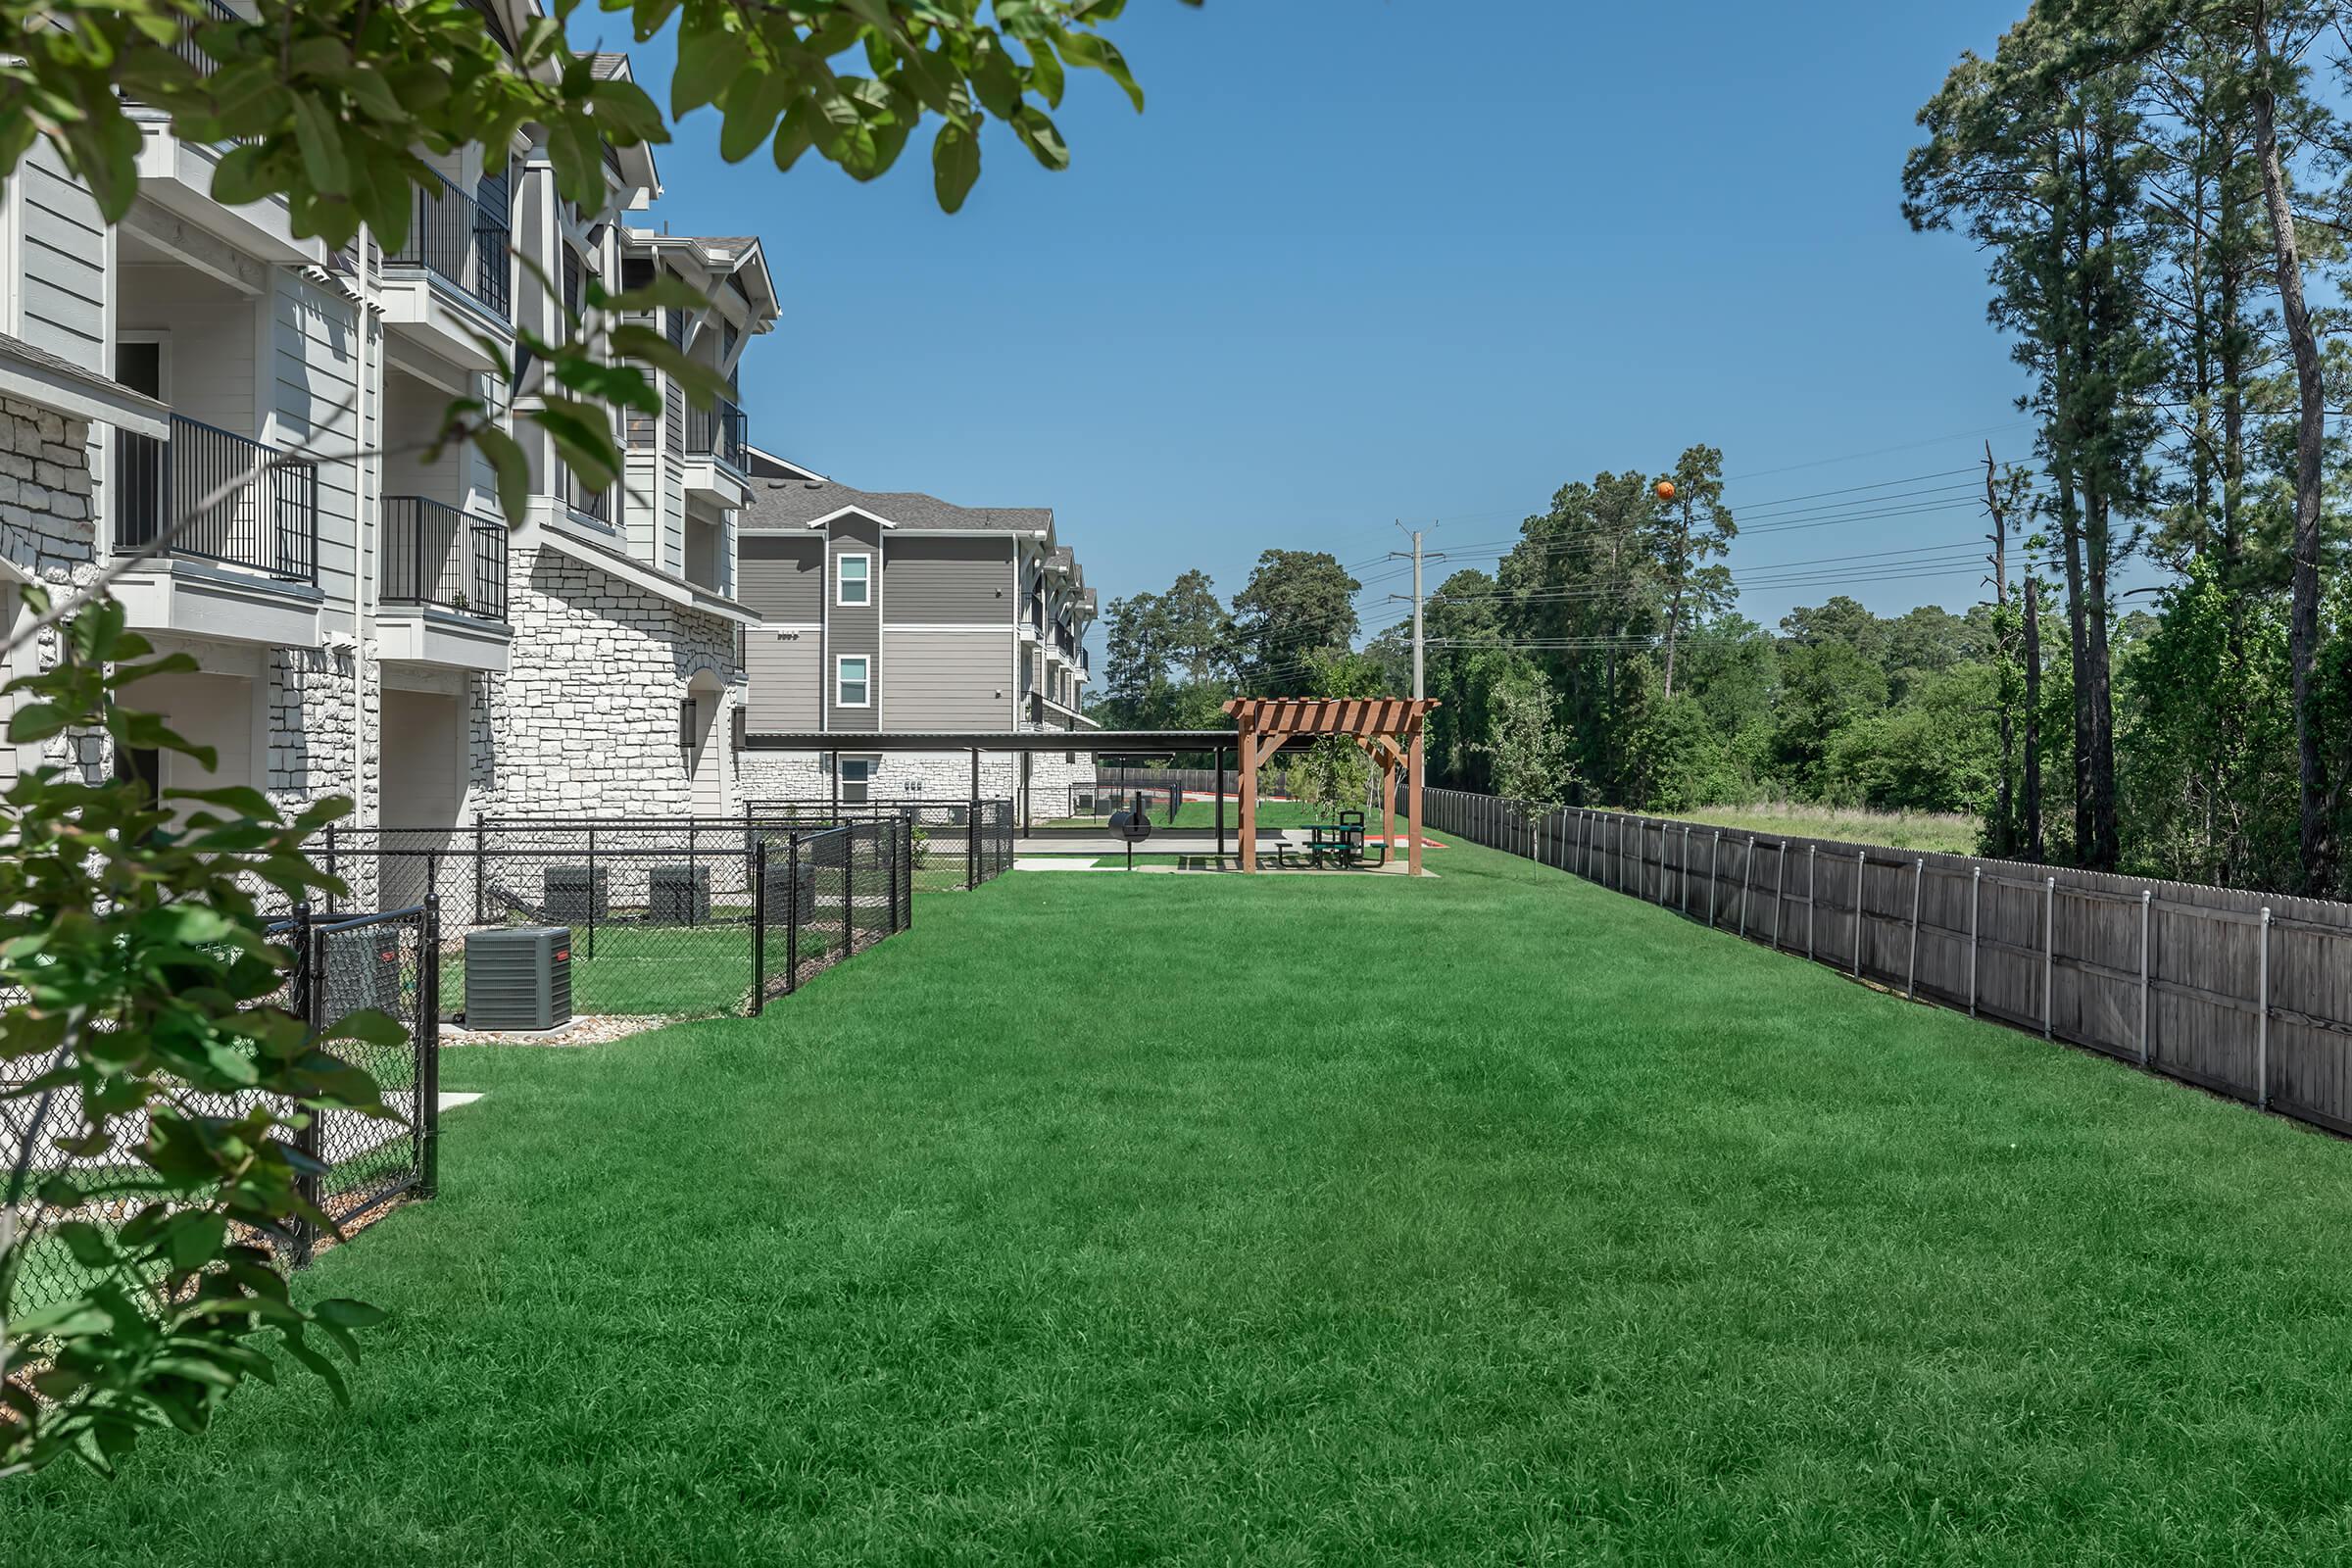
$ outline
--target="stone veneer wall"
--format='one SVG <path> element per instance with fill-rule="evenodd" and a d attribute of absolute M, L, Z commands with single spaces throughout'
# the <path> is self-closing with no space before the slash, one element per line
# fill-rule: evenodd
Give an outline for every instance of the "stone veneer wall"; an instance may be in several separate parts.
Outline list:
<path fill-rule="evenodd" d="M 363 678 L 360 661 L 350 649 L 274 649 L 268 654 L 269 724 L 266 793 L 281 809 L 298 808 L 329 795 L 346 795 L 356 802 L 350 823 L 375 822 L 374 769 L 361 769 L 363 709 L 370 741 L 380 732 L 380 681 Z"/>
<path fill-rule="evenodd" d="M 86 423 L 16 399 L 0 399 L 0 550 L 8 561 L 57 593 L 88 583 L 97 572 L 90 468 L 90 433 Z M 58 736 L 45 744 L 39 762 L 77 768 L 86 781 L 97 782 L 111 770 L 111 744 L 102 731 Z M 34 643 L 30 666 L 44 669 L 56 663 L 62 647 L 55 628 L 43 631 Z"/>
<path fill-rule="evenodd" d="M 496 741 L 495 782 L 484 809 L 510 814 L 585 814 L 627 816 L 685 813 L 693 807 L 692 779 L 677 741 L 677 711 L 692 679 L 707 670 L 724 687 L 713 733 L 717 746 L 727 747 L 745 689 L 735 625 L 722 617 L 688 610 L 553 549 L 518 552 L 511 573 L 510 617 L 514 633 L 507 675 L 487 677 L 487 717 Z"/>
<path fill-rule="evenodd" d="M 889 800 L 963 801 L 971 791 L 971 769 L 968 754 L 879 754 L 869 798 Z M 822 753 L 748 752 L 739 755 L 740 798 L 755 801 L 829 802 L 832 788 Z M 1041 820 L 1067 809 L 1070 783 L 1092 781 L 1095 772 L 1093 755 L 1080 749 L 1075 763 L 1065 762 L 1063 752 L 1033 753 L 1030 785 L 1036 796 L 1035 814 Z M 1020 756 L 990 752 L 981 758 L 980 787 L 983 798 L 1018 800 Z M 843 754 L 858 756 L 855 735 L 843 735 Z"/>

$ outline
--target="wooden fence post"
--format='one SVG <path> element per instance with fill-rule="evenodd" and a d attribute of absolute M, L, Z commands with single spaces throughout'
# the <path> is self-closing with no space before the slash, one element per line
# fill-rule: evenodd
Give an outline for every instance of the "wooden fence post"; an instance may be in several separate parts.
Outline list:
<path fill-rule="evenodd" d="M 1968 1013 L 1973 1019 L 1977 1014 L 1978 993 L 1980 917 L 1983 869 L 1979 866 L 1972 868 L 1972 885 L 1970 918 L 1970 938 L 1968 979 Z"/>
<path fill-rule="evenodd" d="M 1917 961 L 1924 883 L 1924 857 L 1915 858 L 1915 874 L 1906 991 L 1906 1000 L 1915 1000 Z"/>
<path fill-rule="evenodd" d="M 2139 1059 L 2143 1068 L 2148 1065 L 2151 1054 L 2150 1018 L 2152 901 L 2152 890 L 2143 889 L 2141 901 L 2139 1000 Z"/>
<path fill-rule="evenodd" d="M 1809 960 L 1815 957 L 1815 932 L 1818 908 L 1817 904 L 1817 845 L 1808 843 L 1807 919 L 1807 942 L 1806 955 Z"/>
<path fill-rule="evenodd" d="M 1857 851 L 1857 879 L 1854 906 L 1852 974 L 1859 978 L 1862 970 L 1862 943 L 1864 895 L 1866 879 L 1866 851 Z"/>
<path fill-rule="evenodd" d="M 2258 1021 L 2256 1065 L 2258 1108 L 2268 1108 L 2268 1087 L 2269 956 L 2273 911 L 2268 906 L 2261 908 L 2258 938 Z"/>
<path fill-rule="evenodd" d="M 2043 978 L 2044 982 L 2044 1040 L 2052 1038 L 2054 1010 L 2054 899 L 2055 877 L 2045 877 L 2045 897 L 2044 923 L 2045 933 Z"/>

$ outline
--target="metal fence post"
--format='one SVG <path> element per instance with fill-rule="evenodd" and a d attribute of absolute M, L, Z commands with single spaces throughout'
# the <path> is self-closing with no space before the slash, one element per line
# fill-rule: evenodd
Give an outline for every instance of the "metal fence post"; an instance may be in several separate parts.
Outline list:
<path fill-rule="evenodd" d="M 1906 988 L 1906 1000 L 1915 1000 L 1917 963 L 1924 884 L 1924 857 L 1915 858 L 1915 875 Z"/>
<path fill-rule="evenodd" d="M 419 957 L 417 1041 L 419 1093 L 418 1197 L 429 1200 L 438 1194 L 439 1091 L 438 1082 L 440 903 L 437 893 L 428 893 L 425 900 Z"/>
<path fill-rule="evenodd" d="M 335 824 L 331 822 L 325 827 L 325 856 L 327 872 L 330 877 L 340 879 L 337 830 Z M 326 895 L 328 911 L 333 912 L 336 908 L 337 894 L 330 889 Z"/>
<path fill-rule="evenodd" d="M 753 1017 L 762 1013 L 765 988 L 764 958 L 765 949 L 765 924 L 766 846 L 764 841 L 756 841 L 753 848 L 750 864 L 752 878 L 753 984 L 749 1011 Z"/>
<path fill-rule="evenodd" d="M 798 902 L 801 835 L 795 830 L 787 838 L 786 916 L 787 933 L 786 940 L 787 972 L 785 978 L 785 990 L 788 995 L 796 991 L 799 967 L 798 946 L 800 913 Z"/>
<path fill-rule="evenodd" d="M 2258 1108 L 2268 1108 L 2268 1026 L 2270 1009 L 2269 995 L 2269 957 L 2273 911 L 2268 906 L 2261 908 L 2258 938 L 2258 1021 L 2256 1065 Z"/>
<path fill-rule="evenodd" d="M 1667 824 L 1662 821 L 1659 825 L 1660 844 L 1657 901 L 1660 907 L 1666 906 L 1668 902 L 1667 858 L 1670 834 Z"/>
<path fill-rule="evenodd" d="M 1681 879 L 1681 912 L 1687 917 L 1690 911 L 1690 891 L 1689 887 L 1690 859 L 1690 823 L 1684 823 L 1682 830 L 1682 856 L 1680 867 Z"/>
<path fill-rule="evenodd" d="M 2139 1063 L 2144 1067 L 2149 1063 L 2151 1052 L 2150 1017 L 2152 906 L 2152 889 L 2143 889 L 2141 900 L 2139 1006 Z"/>
<path fill-rule="evenodd" d="M 857 847 L 857 830 L 852 826 L 845 830 L 843 862 L 844 884 L 843 890 L 844 937 L 842 956 L 846 957 L 855 952 L 854 863 Z"/>
<path fill-rule="evenodd" d="M 1749 893 L 1753 878 L 1754 835 L 1747 837 L 1743 862 L 1742 886 L 1740 894 L 1739 935 L 1744 939 L 1748 921 Z"/>
<path fill-rule="evenodd" d="M 966 891 L 974 890 L 979 885 L 980 840 L 979 812 L 980 805 L 976 791 L 974 797 L 967 805 L 967 868 Z"/>
<path fill-rule="evenodd" d="M 1719 892 L 1720 852 L 1723 833 L 1718 829 L 1714 831 L 1711 851 L 1708 898 L 1708 922 L 1711 929 L 1716 925 Z"/>
<path fill-rule="evenodd" d="M 2054 899 L 2055 877 L 2045 877 L 2045 898 L 2044 920 L 2045 935 L 2043 975 L 2044 1006 L 2043 1033 L 2046 1040 L 2052 1038 L 2054 1011 Z"/>
<path fill-rule="evenodd" d="M 298 931 L 304 945 L 303 1016 L 314 1043 L 324 1026 L 322 1014 L 326 985 L 323 974 L 324 946 L 322 934 L 314 931 L 306 911 Z M 296 1105 L 295 1112 L 305 1123 L 296 1131 L 294 1146 L 301 1158 L 296 1183 L 298 1197 L 309 1206 L 316 1209 L 322 1199 L 318 1172 L 322 1163 L 320 1110 Z M 294 1242 L 294 1266 L 306 1266 L 313 1254 L 317 1238 L 316 1222 L 298 1215 L 289 1227 Z"/>
<path fill-rule="evenodd" d="M 1983 867 L 1972 867 L 1972 881 L 1969 933 L 1970 937 L 1968 975 L 1968 1013 L 1972 1018 L 1977 1015 L 1979 964 L 1980 919 Z"/>
<path fill-rule="evenodd" d="M 486 891 L 486 830 L 478 816 L 474 828 L 475 850 L 475 871 L 474 925 L 488 925 Z"/>
<path fill-rule="evenodd" d="M 1862 940 L 1863 926 L 1863 911 L 1866 877 L 1866 851 L 1857 851 L 1856 860 L 1857 868 L 1853 928 L 1852 973 L 1856 977 L 1861 976 L 1863 952 Z"/>
<path fill-rule="evenodd" d="M 587 938 L 585 956 L 592 960 L 595 956 L 595 941 L 598 906 L 600 903 L 596 861 L 596 830 L 592 824 L 587 831 L 587 887 L 586 891 Z"/>
<path fill-rule="evenodd" d="M 1784 919 L 1786 868 L 1788 845 L 1785 840 L 1779 843 L 1776 858 L 1776 869 L 1771 945 L 1775 951 L 1779 951 Z"/>
<path fill-rule="evenodd" d="M 1817 912 L 1817 846 L 1808 843 L 1808 873 L 1806 903 L 1807 910 L 1806 955 L 1809 960 L 1814 959 Z"/>

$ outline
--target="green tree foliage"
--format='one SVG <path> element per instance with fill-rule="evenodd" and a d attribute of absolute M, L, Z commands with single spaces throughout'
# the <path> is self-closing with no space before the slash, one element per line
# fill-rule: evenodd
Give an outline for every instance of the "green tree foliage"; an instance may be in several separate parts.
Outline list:
<path fill-rule="evenodd" d="M 381 1012 L 355 1013 L 321 1036 L 271 1002 L 292 956 L 272 946 L 253 894 L 265 885 L 295 901 L 337 886 L 304 858 L 302 843 L 349 808 L 335 800 L 286 819 L 252 788 L 171 791 L 156 804 L 136 781 L 86 784 L 67 769 L 31 768 L 0 797 L 0 827 L 12 849 L 0 861 L 0 989 L 23 996 L 0 1013 L 0 1057 L 29 1081 L 9 1091 L 51 1136 L 25 1139 L 0 1181 L 0 1476 L 70 1456 L 109 1474 L 147 1431 L 201 1432 L 245 1377 L 275 1380 L 276 1362 L 252 1337 L 262 1330 L 342 1395 L 342 1376 L 320 1346 L 357 1357 L 354 1331 L 381 1320 L 375 1309 L 341 1299 L 295 1303 L 269 1245 L 306 1224 L 333 1234 L 336 1225 L 304 1195 L 297 1128 L 327 1109 L 390 1118 L 371 1080 L 328 1049 L 338 1037 L 398 1046 L 405 1032 Z M 118 700 L 149 677 L 197 667 L 187 654 L 159 657 L 108 600 L 65 622 L 57 663 L 7 686 L 18 703 L 7 737 L 13 745 L 106 732 L 118 746 L 158 748 L 213 767 L 216 758 Z M 63 1249 L 96 1284 L 29 1311 L 20 1307 L 35 1248 Z M 37 613 L 49 608 L 42 589 L 25 589 Z"/>
<path fill-rule="evenodd" d="M 1555 718 L 1555 696 L 1539 668 L 1525 660 L 1506 659 L 1496 667 L 1487 689 L 1487 707 L 1491 716 L 1487 739 L 1477 747 L 1489 760 L 1494 792 L 1525 803 L 1540 813 L 1565 804 L 1573 790 L 1575 772 L 1569 737 Z"/>
<path fill-rule="evenodd" d="M 232 206 L 282 196 L 294 234 L 343 248 L 367 225 L 388 249 L 404 243 L 419 193 L 439 184 L 424 157 L 473 145 L 503 147 L 527 130 L 543 138 L 563 196 L 595 212 L 605 204 L 604 150 L 668 141 L 662 109 L 634 81 L 599 75 L 564 40 L 579 0 L 563 0 L 507 46 L 465 0 L 355 5 L 343 0 L 256 0 L 254 18 L 225 18 L 203 0 L 0 0 L 0 172 L 12 173 L 37 140 L 51 143 L 114 223 L 131 210 L 142 139 L 133 105 L 164 113 L 182 140 L 233 146 L 217 162 L 212 194 Z M 1119 49 L 1099 29 L 1124 8 L 1117 0 L 797 0 L 791 5 L 739 6 L 723 0 L 601 0 L 645 41 L 674 24 L 677 49 L 666 113 L 677 117 L 707 105 L 722 117 L 720 154 L 737 163 L 765 148 L 780 171 L 811 153 L 862 180 L 884 173 L 927 122 L 936 199 L 950 212 L 959 208 L 980 172 L 980 129 L 991 121 L 1006 124 L 1041 165 L 1064 169 L 1070 154 L 1049 112 L 1061 103 L 1069 68 L 1102 72 L 1141 110 L 1144 98 Z M 560 457 L 592 490 L 609 487 L 623 466 L 603 404 L 659 412 L 657 394 L 631 361 L 665 368 L 706 404 L 719 387 L 655 331 L 620 318 L 670 301 L 662 292 L 616 297 L 590 290 L 591 326 L 550 342 L 518 333 L 537 400 L 514 416 L 545 430 Z M 527 457 L 482 406 L 464 400 L 449 406 L 444 442 L 478 442 L 494 466 L 509 519 L 519 519 L 530 483 Z"/>
<path fill-rule="evenodd" d="M 1240 651 L 1241 682 L 1249 695 L 1298 695 L 1296 682 L 1314 673 L 1317 657 L 1350 652 L 1359 624 L 1353 599 L 1362 587 L 1330 553 L 1270 549 L 1262 553 L 1245 589 L 1234 598 L 1232 612 L 1234 646 Z"/>

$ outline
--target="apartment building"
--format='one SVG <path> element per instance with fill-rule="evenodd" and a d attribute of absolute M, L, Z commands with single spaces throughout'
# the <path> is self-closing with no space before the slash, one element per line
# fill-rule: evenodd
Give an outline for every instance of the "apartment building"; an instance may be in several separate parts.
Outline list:
<path fill-rule="evenodd" d="M 1069 732 L 1069 751 L 983 757 L 983 793 L 1010 798 L 1028 791 L 1040 815 L 1094 774 L 1084 736 L 1097 725 L 1081 711 L 1090 660 L 1083 641 L 1098 608 L 1071 549 L 1058 541 L 1050 508 L 964 508 L 922 493 L 859 491 L 756 449 L 750 459 L 751 496 L 739 521 L 740 601 L 760 617 L 746 640 L 750 732 L 771 736 L 826 736 L 823 748 L 747 753 L 743 786 L 749 797 L 791 800 L 845 799 L 964 798 L 972 787 L 968 753 L 859 749 L 858 738 L 940 733 Z"/>
<path fill-rule="evenodd" d="M 152 416 L 76 421 L 86 496 L 69 492 L 54 451 L 22 476 L 0 463 L 5 557 L 18 572 L 71 581 L 155 541 L 172 519 L 210 499 L 197 522 L 117 582 L 132 623 L 199 667 L 141 685 L 140 701 L 220 756 L 212 783 L 255 784 L 285 806 L 348 793 L 361 822 L 443 832 L 490 811 L 633 814 L 732 808 L 731 714 L 744 696 L 740 633 L 758 617 L 733 600 L 735 516 L 751 486 L 740 409 L 696 410 L 662 377 L 663 412 L 628 419 L 619 493 L 585 494 L 529 425 L 516 425 L 536 475 L 526 521 L 510 530 L 496 508 L 488 466 L 468 451 L 429 452 L 450 399 L 507 400 L 481 337 L 512 351 L 517 321 L 553 338 L 592 275 L 613 288 L 668 270 L 709 293 L 706 309 L 663 313 L 669 340 L 730 378 L 747 344 L 775 321 L 774 290 L 757 240 L 673 238 L 644 224 L 662 185 L 649 149 L 609 149 L 604 201 L 592 212 L 561 200 L 544 151 L 529 140 L 442 159 L 405 244 L 388 252 L 368 234 L 337 255 L 292 234 L 282 202 L 224 207 L 209 195 L 218 149 L 179 141 L 160 117 L 144 122 L 139 200 L 111 229 L 46 148 L 37 146 L 0 199 L 0 333 L 27 364 L 107 382 Z M 169 789 L 197 783 L 187 760 L 143 754 L 102 762 Z M 9 485 L 49 479 L 38 515 Z M 46 443 L 52 411 L 24 401 L 33 417 L 31 443 Z M 626 73 L 624 57 L 598 56 L 600 73 Z M 271 454 L 301 461 L 248 477 Z"/>

